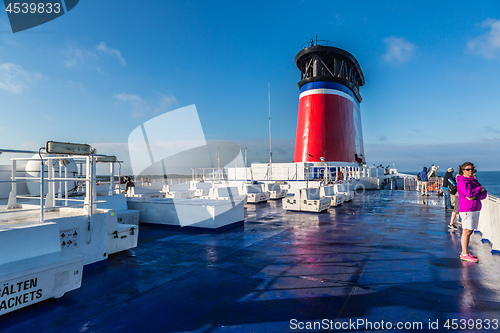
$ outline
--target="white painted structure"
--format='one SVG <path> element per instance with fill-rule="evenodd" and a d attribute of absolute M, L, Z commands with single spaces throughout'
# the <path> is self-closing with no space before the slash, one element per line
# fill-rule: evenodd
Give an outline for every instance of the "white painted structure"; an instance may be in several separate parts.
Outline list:
<path fill-rule="evenodd" d="M 247 198 L 247 203 L 255 203 L 266 202 L 268 201 L 270 197 L 270 193 L 269 192 L 265 192 L 263 191 L 261 186 L 257 184 L 251 184 L 245 183 L 241 185 L 240 185 L 238 189 L 240 195 L 245 195 Z"/>
<path fill-rule="evenodd" d="M 11 176 L 12 178 L 12 165 L 0 165 L 0 199 L 8 199 L 12 189 Z M 29 195 L 29 191 L 28 191 L 26 182 L 17 182 L 16 187 L 16 192 L 20 195 Z M 17 174 L 24 173 L 24 166 L 17 166 Z"/>
<path fill-rule="evenodd" d="M 326 197 L 331 199 L 331 206 L 336 206 L 341 205 L 344 201 L 344 194 L 340 194 L 335 192 L 335 187 L 331 185 L 329 186 L 322 186 L 318 189 L 320 189 L 320 196 L 322 197 Z"/>
<path fill-rule="evenodd" d="M 321 197 L 318 188 L 307 188 L 305 189 L 300 189 L 296 191 L 293 197 L 289 196 L 282 199 L 283 209 L 288 210 L 294 211 L 317 212 L 321 212 L 328 209 L 331 205 L 331 198 L 327 197 Z"/>
<path fill-rule="evenodd" d="M 27 158 L 13 158 L 11 168 L 11 180 L 6 181 L 11 187 L 8 202 L 0 205 L 0 287 L 9 287 L 0 292 L 0 315 L 35 303 L 51 297 L 61 297 L 65 292 L 78 288 L 81 284 L 83 266 L 107 261 L 109 254 L 136 247 L 138 236 L 138 212 L 128 211 L 124 195 L 96 197 L 96 172 L 97 156 L 76 157 L 67 155 L 62 156 L 36 155 L 37 164 L 47 166 L 47 172 L 26 175 L 20 164 L 33 159 Z M 75 177 L 64 172 L 65 160 L 70 158 L 79 159 L 81 164 L 85 166 L 85 171 Z M 40 188 L 36 195 L 18 192 L 19 184 L 38 182 Z M 85 192 L 85 197 L 69 196 L 68 183 L 78 183 Z M 109 191 L 112 195 L 114 185 L 114 169 L 112 165 L 111 170 Z M 56 173 L 56 165 L 61 172 Z M 39 196 L 40 192 L 47 195 Z"/>
<path fill-rule="evenodd" d="M 140 194 L 136 194 L 135 191 L 135 186 L 133 186 L 128 188 L 125 194 L 126 197 L 141 197 L 144 195 Z"/>
<path fill-rule="evenodd" d="M 243 201 L 246 203 L 247 197 L 246 195 L 241 195 L 237 187 L 229 187 L 225 186 L 227 187 L 213 187 L 209 189 L 209 193 L 208 196 L 201 197 L 200 199 L 215 200 L 227 200 L 232 201 L 236 200 Z"/>
<path fill-rule="evenodd" d="M 212 188 L 212 184 L 211 183 L 203 182 L 199 182 L 195 180 L 191 181 L 190 184 L 189 188 L 194 191 L 194 196 L 197 197 L 208 196 L 210 188 Z"/>
<path fill-rule="evenodd" d="M 138 212 L 128 211 L 124 195 L 113 195 L 114 190 L 114 168 L 112 162 L 110 169 L 109 195 L 97 198 L 96 183 L 96 166 L 98 156 L 55 156 L 42 154 L 43 164 L 49 167 L 46 172 L 37 175 L 19 176 L 18 172 L 12 173 L 12 184 L 7 207 L 8 213 L 14 221 L 20 216 L 26 216 L 25 209 L 37 209 L 30 216 L 30 221 L 37 221 L 42 224 L 46 222 L 53 222 L 58 225 L 61 233 L 61 244 L 62 248 L 73 253 L 83 255 L 85 265 L 96 263 L 107 259 L 109 254 L 125 250 L 137 246 L 138 232 Z M 27 181 L 32 182 L 37 181 L 41 189 L 36 194 L 47 193 L 43 197 L 36 196 L 17 195 L 17 183 Z M 73 160 L 85 167 L 77 176 L 66 176 L 64 160 Z M 80 185 L 85 191 L 85 197 L 69 196 L 69 189 L 65 184 L 72 184 L 76 182 L 81 183 Z M 36 155 L 32 158 L 12 158 L 12 170 L 18 170 L 19 164 L 28 161 L 27 166 L 34 160 L 41 164 L 40 155 Z M 75 235 L 76 243 L 72 238 L 69 247 L 64 236 L 71 234 Z M 62 171 L 56 173 L 57 169 Z"/>
<path fill-rule="evenodd" d="M 269 192 L 270 196 L 270 199 L 280 199 L 286 197 L 288 190 L 284 188 L 282 188 L 282 185 L 278 183 L 264 183 L 263 186 L 265 192 Z"/>
<path fill-rule="evenodd" d="M 231 167 L 223 169 L 193 169 L 193 181 L 198 181 L 197 175 L 202 175 L 205 182 L 223 180 L 233 186 L 238 186 L 244 182 L 257 181 L 260 183 L 274 183 L 279 182 L 288 183 L 288 192 L 295 193 L 295 190 L 312 187 L 318 187 L 323 183 L 348 183 L 352 185 L 348 191 L 357 190 L 392 189 L 398 175 L 396 169 L 387 167 L 375 166 L 370 167 L 356 163 L 334 162 L 298 162 L 296 163 L 274 163 L 271 165 L 267 163 L 254 163 L 249 167 Z"/>
<path fill-rule="evenodd" d="M 123 195 L 115 195 L 100 197 L 97 204 L 98 210 L 109 214 L 110 218 L 106 221 L 108 238 L 108 255 L 137 247 L 139 224 L 139 211 L 127 209 L 127 198 Z"/>
<path fill-rule="evenodd" d="M 186 199 L 193 198 L 195 195 L 195 191 L 190 189 L 188 184 L 176 184 L 174 185 L 163 185 L 163 187 L 162 191 L 165 195 L 165 198 L 169 198 L 174 199 L 182 198 Z"/>
<path fill-rule="evenodd" d="M 349 184 L 345 183 L 341 183 L 343 184 L 335 184 L 333 185 L 335 193 L 344 196 L 343 201 L 344 202 L 348 202 L 352 200 L 354 196 L 354 190 L 351 190 Z"/>
<path fill-rule="evenodd" d="M 84 260 L 83 256 L 62 250 L 60 243 L 59 226 L 55 223 L 47 223 L 41 224 L 26 222 L 10 225 L 0 225 L 0 316 L 10 312 L 50 298 L 60 298 L 67 292 L 79 288 L 81 284 Z"/>
<path fill-rule="evenodd" d="M 44 164 L 43 168 L 44 172 L 44 178 L 47 179 L 50 171 L 52 178 L 78 178 L 79 174 L 78 167 L 74 159 L 70 158 L 60 158 L 55 155 L 47 155 L 44 157 L 51 157 L 53 158 L 47 161 L 53 164 L 52 165 Z M 27 162 L 25 168 L 26 177 L 30 180 L 30 178 L 37 179 L 41 177 L 40 173 L 41 167 L 40 159 L 38 154 L 34 154 Z M 72 194 L 77 193 L 78 189 L 78 181 L 68 181 L 64 182 L 60 181 L 55 184 L 55 191 L 62 192 L 68 191 Z M 31 196 L 40 196 L 40 182 L 27 182 L 27 187 Z M 44 190 L 46 195 L 51 188 L 45 179 Z"/>
<path fill-rule="evenodd" d="M 140 222 L 155 225 L 167 225 L 171 226 L 200 228 L 216 230 L 222 228 L 238 224 L 243 223 L 244 219 L 244 200 L 228 197 L 224 199 L 172 199 L 150 198 L 128 198 L 128 208 L 140 211 Z M 220 188 L 227 192 L 227 188 Z M 236 187 L 234 190 L 237 193 Z"/>

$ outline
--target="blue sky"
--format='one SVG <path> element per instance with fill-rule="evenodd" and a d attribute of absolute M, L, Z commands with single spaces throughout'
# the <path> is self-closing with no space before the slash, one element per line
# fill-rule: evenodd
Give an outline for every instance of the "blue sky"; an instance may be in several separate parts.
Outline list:
<path fill-rule="evenodd" d="M 266 161 L 268 132 L 268 83 L 271 89 L 272 132 L 276 161 L 291 161 L 296 127 L 300 73 L 292 60 L 302 45 L 316 36 L 334 46 L 345 49 L 356 57 L 364 73 L 366 84 L 360 90 L 363 99 L 361 110 L 367 164 L 394 164 L 401 170 L 420 170 L 423 165 L 438 164 L 444 169 L 470 159 L 482 170 L 500 170 L 500 4 L 496 1 L 482 1 L 476 5 L 466 1 L 211 1 L 111 1 L 85 0 L 60 18 L 24 32 L 12 34 L 6 12 L 0 12 L 0 128 L 1 148 L 36 150 L 48 140 L 93 143 L 102 153 L 115 154 L 126 160 L 126 142 L 131 131 L 144 122 L 162 113 L 192 104 L 196 105 L 207 140 L 232 141 L 249 148 L 252 160 Z"/>

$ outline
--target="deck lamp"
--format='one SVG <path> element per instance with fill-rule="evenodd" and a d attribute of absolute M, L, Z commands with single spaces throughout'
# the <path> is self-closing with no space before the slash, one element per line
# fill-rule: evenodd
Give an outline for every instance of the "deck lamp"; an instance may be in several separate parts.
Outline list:
<path fill-rule="evenodd" d="M 47 141 L 45 147 L 46 152 L 49 154 L 60 154 L 83 155 L 90 155 L 93 151 L 92 147 L 87 144 L 79 144 L 66 142 L 66 143 L 63 142 Z"/>
<path fill-rule="evenodd" d="M 114 163 L 118 161 L 116 157 L 117 156 L 98 156 L 97 158 L 97 162 L 103 162 Z"/>

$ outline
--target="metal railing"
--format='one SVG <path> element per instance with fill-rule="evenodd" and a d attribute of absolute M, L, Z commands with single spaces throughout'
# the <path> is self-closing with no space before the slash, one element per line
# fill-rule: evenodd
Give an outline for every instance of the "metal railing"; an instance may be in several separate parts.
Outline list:
<path fill-rule="evenodd" d="M 482 200 L 482 208 L 480 213 L 478 230 L 482 233 L 482 237 L 490 242 L 492 246 L 492 250 L 500 251 L 500 198 L 489 194 L 485 200 Z"/>
<path fill-rule="evenodd" d="M 228 177 L 227 170 L 222 168 L 193 168 L 192 171 L 192 180 L 199 180 L 203 179 L 204 180 L 215 181 L 228 180 Z"/>
<path fill-rule="evenodd" d="M 318 40 L 316 35 L 316 39 L 312 39 L 308 42 L 305 43 L 301 45 L 301 49 L 308 48 L 306 47 L 311 47 L 317 45 L 323 45 L 328 46 L 329 42 L 328 40 Z"/>
<path fill-rule="evenodd" d="M 422 182 L 415 177 L 404 177 L 404 190 L 407 191 L 421 191 L 422 187 Z M 430 177 L 428 183 L 428 192 L 438 192 L 442 189 L 443 180 L 441 177 Z"/>
<path fill-rule="evenodd" d="M 201 179 L 209 181 L 234 180 L 264 180 L 268 181 L 309 180 L 337 181 L 342 181 L 352 179 L 368 178 L 369 174 L 368 169 L 363 167 L 337 166 L 311 166 L 307 165 L 299 167 L 296 165 L 292 167 L 288 167 L 281 168 L 277 165 L 268 165 L 267 168 L 260 168 L 257 175 L 252 167 L 228 168 L 192 168 L 192 180 L 199 180 Z"/>
<path fill-rule="evenodd" d="M 90 218 L 97 209 L 96 188 L 96 167 L 98 156 L 91 156 L 77 157 L 69 155 L 61 156 L 49 156 L 41 154 L 40 158 L 36 157 L 28 158 L 11 158 L 11 181 L 0 181 L 3 183 L 11 183 L 12 187 L 7 204 L 7 209 L 18 209 L 23 208 L 18 199 L 27 200 L 35 200 L 39 201 L 40 216 L 40 223 L 44 223 L 44 214 L 47 209 L 51 209 L 57 207 L 57 201 L 62 201 L 64 206 L 69 206 L 69 202 L 78 204 L 70 206 L 73 208 L 83 208 L 84 213 Z M 32 171 L 26 171 L 32 176 L 18 176 L 18 162 L 28 162 L 34 160 L 39 167 Z M 39 183 L 39 193 L 35 190 L 29 195 L 18 195 L 17 191 L 19 183 Z M 114 180 L 115 176 L 114 162 L 107 162 L 111 164 L 110 168 L 109 195 L 113 194 L 115 184 Z M 67 165 L 70 160 L 80 166 L 80 170 L 73 175 L 75 177 L 69 177 Z M 27 153 L 23 151 L 7 151 L 10 153 Z M 84 198 L 69 197 L 75 195 L 85 195 Z M 72 181 L 74 185 L 70 188 Z M 55 185 L 59 185 L 57 189 Z"/>

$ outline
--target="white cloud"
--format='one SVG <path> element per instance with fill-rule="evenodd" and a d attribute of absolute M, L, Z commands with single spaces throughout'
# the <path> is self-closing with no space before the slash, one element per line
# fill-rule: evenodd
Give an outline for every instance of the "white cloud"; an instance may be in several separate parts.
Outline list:
<path fill-rule="evenodd" d="M 129 102 L 133 104 L 140 103 L 138 104 L 143 103 L 143 99 L 137 95 L 122 93 L 119 94 L 115 94 L 114 97 L 122 101 L 123 101 Z"/>
<path fill-rule="evenodd" d="M 480 26 L 484 29 L 487 29 L 487 31 L 481 35 L 471 40 L 467 43 L 467 47 L 469 51 L 484 58 L 488 60 L 496 59 L 500 59 L 500 20 L 495 20 L 489 19 L 482 22 Z"/>
<path fill-rule="evenodd" d="M 93 61 L 97 59 L 97 55 L 95 53 L 76 47 L 70 46 L 63 52 L 66 57 L 64 61 L 65 67 L 70 68 L 82 65 L 87 62 L 91 59 Z"/>
<path fill-rule="evenodd" d="M 169 109 L 174 106 L 179 104 L 175 96 L 171 95 L 163 95 L 163 94 L 159 96 L 158 105 L 155 107 L 154 112 L 155 114 L 159 114 L 169 110 Z"/>
<path fill-rule="evenodd" d="M 416 47 L 413 43 L 408 42 L 405 38 L 401 37 L 396 37 L 392 36 L 384 39 L 384 44 L 385 42 L 387 48 L 385 53 L 383 57 L 386 62 L 390 63 L 401 64 L 409 61 L 413 57 L 415 53 Z"/>
<path fill-rule="evenodd" d="M 65 67 L 70 68 L 85 65 L 90 69 L 100 71 L 100 61 L 104 57 L 108 57 L 115 58 L 122 66 L 126 66 L 126 62 L 119 50 L 108 47 L 104 41 L 95 46 L 95 49 L 88 50 L 86 49 L 73 46 L 69 46 L 63 53 L 65 57 L 64 64 Z"/>
<path fill-rule="evenodd" d="M 143 100 L 140 96 L 129 94 L 123 93 L 119 93 L 121 94 L 115 94 L 114 97 L 120 101 L 128 103 L 131 105 L 131 114 L 134 119 L 141 117 L 141 116 L 146 114 L 150 107 L 147 102 L 148 101 Z"/>
<path fill-rule="evenodd" d="M 171 110 L 175 106 L 179 104 L 175 96 L 169 95 L 160 94 L 156 100 L 150 100 L 144 99 L 137 95 L 132 94 L 120 93 L 113 96 L 120 101 L 130 104 L 131 108 L 131 112 L 132 118 L 151 117 Z"/>
<path fill-rule="evenodd" d="M 126 62 L 121 53 L 119 50 L 108 47 L 105 42 L 102 42 L 96 46 L 96 50 L 101 53 L 103 53 L 112 57 L 116 58 L 122 66 L 126 66 Z"/>
<path fill-rule="evenodd" d="M 42 77 L 40 73 L 36 72 L 31 73 L 24 70 L 22 66 L 11 63 L 4 63 L 0 65 L 0 89 L 13 93 L 17 94 L 21 94 L 24 89 L 31 83 L 38 80 Z"/>

